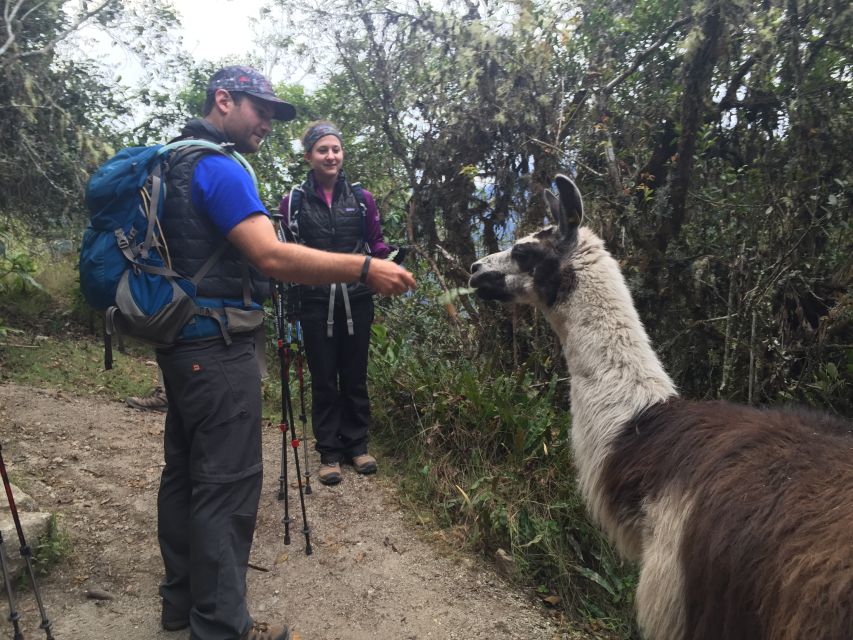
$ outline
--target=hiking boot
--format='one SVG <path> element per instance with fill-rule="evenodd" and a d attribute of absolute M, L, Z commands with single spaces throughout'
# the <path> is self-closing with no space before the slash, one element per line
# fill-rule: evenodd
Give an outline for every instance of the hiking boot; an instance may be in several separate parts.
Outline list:
<path fill-rule="evenodd" d="M 138 397 L 127 397 L 125 401 L 127 405 L 133 408 L 146 411 L 154 411 L 163 412 L 167 411 L 168 405 L 165 392 L 162 387 L 157 386 L 152 392 L 144 396 Z"/>
<path fill-rule="evenodd" d="M 340 464 L 337 462 L 332 463 L 322 463 L 318 473 L 320 482 L 325 485 L 335 485 L 341 482 L 342 477 Z"/>
<path fill-rule="evenodd" d="M 185 629 L 189 627 L 189 618 L 170 620 L 166 619 L 164 615 L 161 619 L 161 625 L 164 630 L 169 631 L 177 631 Z"/>
<path fill-rule="evenodd" d="M 291 632 L 286 625 L 271 625 L 267 623 L 259 622 L 253 622 L 252 626 L 240 637 L 240 640 L 301 640 L 301 636 L 295 631 Z"/>
<path fill-rule="evenodd" d="M 161 625 L 164 630 L 169 631 L 177 631 L 185 629 L 189 626 L 189 618 L 187 613 L 181 613 L 174 607 L 164 601 L 162 605 L 161 616 Z"/>
<path fill-rule="evenodd" d="M 352 464 L 358 474 L 371 474 L 377 472 L 377 462 L 375 458 L 367 453 L 365 453 L 352 457 Z"/>

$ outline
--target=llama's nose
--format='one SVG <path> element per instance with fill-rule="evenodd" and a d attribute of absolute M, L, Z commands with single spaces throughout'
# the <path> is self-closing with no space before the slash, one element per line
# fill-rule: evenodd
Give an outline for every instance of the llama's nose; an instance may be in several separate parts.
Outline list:
<path fill-rule="evenodd" d="M 471 272 L 472 276 L 474 274 L 482 268 L 482 266 L 481 262 L 477 261 L 478 262 L 474 262 L 471 266 Z"/>

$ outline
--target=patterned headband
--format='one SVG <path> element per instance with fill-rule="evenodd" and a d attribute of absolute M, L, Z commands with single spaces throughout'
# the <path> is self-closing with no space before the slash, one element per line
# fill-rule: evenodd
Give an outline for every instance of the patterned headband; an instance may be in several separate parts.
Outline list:
<path fill-rule="evenodd" d="M 305 152 L 309 152 L 316 142 L 321 138 L 328 135 L 333 135 L 338 138 L 342 145 L 342 135 L 340 131 L 332 125 L 323 123 L 312 126 L 303 138 L 303 144 Z"/>

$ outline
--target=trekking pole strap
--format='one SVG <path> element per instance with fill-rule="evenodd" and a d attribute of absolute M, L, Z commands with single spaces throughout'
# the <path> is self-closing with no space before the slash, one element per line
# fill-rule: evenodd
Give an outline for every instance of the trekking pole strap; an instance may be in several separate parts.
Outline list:
<path fill-rule="evenodd" d="M 334 304 L 337 284 L 332 283 L 330 287 L 330 293 L 327 320 L 327 337 L 329 338 L 333 337 L 334 321 Z"/>
<path fill-rule="evenodd" d="M 341 286 L 345 309 L 346 315 L 347 330 L 349 336 L 354 336 L 354 328 L 352 316 L 350 303 L 348 293 L 348 288 L 346 284 L 342 283 Z"/>

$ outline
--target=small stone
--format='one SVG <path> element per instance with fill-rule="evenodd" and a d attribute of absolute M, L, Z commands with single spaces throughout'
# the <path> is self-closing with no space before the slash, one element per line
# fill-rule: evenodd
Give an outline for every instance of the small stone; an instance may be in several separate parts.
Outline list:
<path fill-rule="evenodd" d="M 92 588 L 85 591 L 87 598 L 91 599 L 104 601 L 107 600 L 113 600 L 114 596 L 110 593 L 106 591 L 96 588 Z"/>

